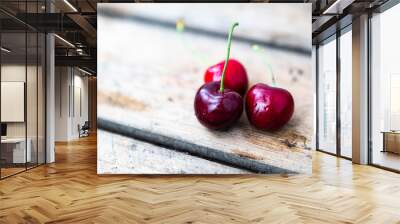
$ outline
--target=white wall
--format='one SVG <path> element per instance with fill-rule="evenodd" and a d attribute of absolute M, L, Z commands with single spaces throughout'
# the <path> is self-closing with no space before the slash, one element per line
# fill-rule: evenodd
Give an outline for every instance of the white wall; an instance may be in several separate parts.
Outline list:
<path fill-rule="evenodd" d="M 82 126 L 86 120 L 87 122 L 88 120 L 88 77 L 84 77 L 80 75 L 83 74 L 79 72 L 78 75 L 76 74 L 77 70 L 75 70 L 74 81 L 73 86 L 74 84 L 74 93 L 75 95 L 73 97 L 75 101 L 74 104 L 74 108 L 72 108 L 73 115 L 71 135 L 77 137 L 79 134 L 78 129 L 78 125 Z"/>
<path fill-rule="evenodd" d="M 55 121 L 56 125 L 55 138 L 56 141 L 67 141 L 79 138 L 78 125 L 83 125 L 88 119 L 88 78 L 81 72 L 78 69 L 70 67 L 56 67 L 55 98 Z"/>
<path fill-rule="evenodd" d="M 70 82 L 69 69 L 66 67 L 56 67 L 55 70 L 55 128 L 55 141 L 64 141 L 68 140 L 68 122 L 69 112 L 68 110 L 69 106 L 68 102 L 69 98 L 68 94 L 68 90 Z"/>
<path fill-rule="evenodd" d="M 1 66 L 1 81 L 4 82 L 11 81 L 26 82 L 25 78 L 26 74 L 26 68 L 29 75 L 33 73 L 36 74 L 36 67 L 31 66 L 25 67 L 25 65 L 11 64 L 6 64 Z M 25 122 L 7 122 L 7 133 L 8 137 L 25 137 Z M 36 99 L 36 88 L 27 88 L 27 98 L 28 96 L 27 103 L 35 102 L 31 105 L 26 105 L 31 107 L 28 111 L 36 110 L 36 101 L 32 99 L 34 98 Z M 37 115 L 32 113 L 28 113 L 27 116 L 28 122 L 35 121 L 36 124 Z M 36 86 L 36 80 L 29 80 L 29 84 Z M 33 127 L 36 131 L 36 125 L 30 124 L 27 128 Z M 28 129 L 28 138 L 31 132 Z M 2 110 L 6 110 L 8 108 L 1 108 Z"/>

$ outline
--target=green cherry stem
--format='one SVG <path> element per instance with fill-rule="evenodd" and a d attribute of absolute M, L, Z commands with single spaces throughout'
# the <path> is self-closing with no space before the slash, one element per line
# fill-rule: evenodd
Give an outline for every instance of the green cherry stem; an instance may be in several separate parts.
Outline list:
<path fill-rule="evenodd" d="M 239 25 L 238 21 L 237 23 L 236 21 L 231 27 L 229 31 L 228 38 L 227 53 L 221 78 L 220 86 L 220 90 L 219 90 L 222 94 L 224 91 L 224 80 L 227 67 L 230 54 L 230 49 L 232 38 L 232 34 L 235 27 Z"/>
<path fill-rule="evenodd" d="M 267 63 L 271 76 L 272 85 L 275 86 L 276 86 L 276 81 L 275 74 L 273 72 L 271 65 L 268 63 Z"/>
<path fill-rule="evenodd" d="M 269 70 L 271 77 L 271 81 L 273 86 L 276 86 L 276 78 L 271 65 L 269 62 L 269 61 L 265 55 L 263 54 L 266 52 L 257 45 L 252 45 L 252 49 L 257 52 L 261 54 L 264 58 L 265 59 L 265 63 L 267 66 Z"/>

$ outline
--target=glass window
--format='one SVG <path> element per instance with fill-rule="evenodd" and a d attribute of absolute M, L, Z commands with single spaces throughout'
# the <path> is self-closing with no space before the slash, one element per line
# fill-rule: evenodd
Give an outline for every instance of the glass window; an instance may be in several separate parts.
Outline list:
<path fill-rule="evenodd" d="M 317 49 L 315 45 L 312 45 L 312 73 L 313 89 L 316 90 L 317 86 L 317 75 L 316 71 L 317 67 L 317 60 L 316 62 L 317 56 L 316 57 L 317 53 L 316 50 Z M 317 127 L 316 129 L 317 121 L 317 117 L 315 113 L 314 112 L 313 127 L 313 131 L 314 129 L 313 136 L 311 142 L 311 146 L 314 150 L 316 147 L 316 136 Z M 317 110 L 316 105 L 317 96 L 316 91 L 313 91 L 313 104 L 314 106 L 313 111 L 316 112 Z"/>
<path fill-rule="evenodd" d="M 3 33 L 1 34 L 1 46 L 3 50 L 1 50 L 1 104 L 0 108 L 1 112 L 1 126 L 2 132 L 0 149 L 1 151 L 1 178 L 26 170 L 26 162 L 30 162 L 30 147 L 27 151 L 26 132 L 25 102 L 26 84 L 26 32 L 15 32 Z"/>
<path fill-rule="evenodd" d="M 27 81 L 26 79 L 27 91 L 26 107 L 27 115 L 27 138 L 28 148 L 31 153 L 29 154 L 30 158 L 27 164 L 27 168 L 33 167 L 37 165 L 37 160 L 38 156 L 37 151 L 37 142 L 38 122 L 37 118 L 38 116 L 37 109 L 38 111 L 37 102 L 38 94 L 37 83 L 38 69 L 37 65 L 38 61 L 37 53 L 37 45 L 38 37 L 36 32 L 28 32 L 27 35 Z"/>
<path fill-rule="evenodd" d="M 332 153 L 336 153 L 336 41 L 334 36 L 332 40 L 326 43 L 319 46 L 318 51 L 318 149 L 324 151 Z"/>
<path fill-rule="evenodd" d="M 27 164 L 27 167 L 30 168 L 37 166 L 38 162 L 38 96 L 38 34 L 35 30 L 27 28 L 27 78 L 26 82 L 27 86 L 27 97 L 26 101 L 27 121 L 27 142 L 31 152 L 30 155 L 30 160 Z M 37 1 L 27 1 L 26 12 L 29 13 L 37 13 L 39 10 L 39 6 Z M 38 18 L 36 17 L 29 19 L 33 22 L 38 22 L 33 20 Z"/>
<path fill-rule="evenodd" d="M 352 158 L 352 34 L 351 29 L 340 36 L 340 123 L 340 148 L 341 156 Z"/>
<path fill-rule="evenodd" d="M 371 57 L 372 61 L 371 86 L 371 125 L 372 155 L 372 163 L 378 165 L 393 169 L 400 170 L 400 105 L 399 101 L 400 91 L 400 64 L 398 59 L 398 55 L 400 51 L 400 34 L 397 29 L 400 18 L 400 4 L 399 4 L 382 13 L 374 15 L 371 19 L 372 49 L 372 53 Z"/>
<path fill-rule="evenodd" d="M 36 30 L 32 29 L 0 12 L 0 17 L 9 19 L 7 23 L 0 23 L 0 43 L 1 51 L 0 64 L 1 98 L 0 96 L 1 128 L 0 161 L 0 178 L 6 177 L 36 166 L 45 162 L 45 56 L 45 35 Z M 20 13 L 35 13 L 40 12 L 38 1 L 34 1 L 27 4 L 23 2 L 18 2 L 16 10 Z M 13 2 L 8 3 L 16 6 Z M 41 1 L 42 6 L 45 3 Z M 7 3 L 0 3 L 2 5 Z"/>

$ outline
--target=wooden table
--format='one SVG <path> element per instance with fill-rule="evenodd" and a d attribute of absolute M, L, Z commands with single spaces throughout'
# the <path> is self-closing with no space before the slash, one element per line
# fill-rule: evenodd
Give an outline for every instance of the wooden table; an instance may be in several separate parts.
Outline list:
<path fill-rule="evenodd" d="M 383 148 L 382 152 L 390 152 L 398 154 L 400 154 L 400 132 L 398 131 L 383 131 L 381 132 L 383 135 Z"/>
<path fill-rule="evenodd" d="M 102 15 L 104 8 L 100 7 L 98 19 L 99 26 L 98 65 L 98 121 L 100 129 L 131 137 L 195 156 L 254 172 L 267 173 L 296 172 L 311 173 L 311 152 L 310 145 L 313 127 L 313 88 L 311 76 L 311 55 L 279 49 L 264 47 L 266 53 L 262 55 L 252 50 L 250 42 L 233 40 L 231 56 L 241 61 L 246 67 L 251 85 L 259 82 L 270 83 L 271 79 L 266 61 L 271 64 L 277 76 L 278 85 L 289 90 L 293 94 L 295 102 L 295 112 L 291 121 L 281 130 L 274 132 L 267 132 L 258 130 L 249 125 L 245 113 L 237 125 L 227 132 L 211 131 L 201 126 L 194 115 L 193 106 L 194 95 L 203 82 L 204 71 L 208 66 L 223 60 L 226 49 L 226 38 L 198 33 L 186 33 L 179 35 L 175 30 L 168 27 L 146 23 L 126 17 L 117 19 Z M 98 149 L 105 160 L 113 151 L 113 146 L 99 144 Z"/>

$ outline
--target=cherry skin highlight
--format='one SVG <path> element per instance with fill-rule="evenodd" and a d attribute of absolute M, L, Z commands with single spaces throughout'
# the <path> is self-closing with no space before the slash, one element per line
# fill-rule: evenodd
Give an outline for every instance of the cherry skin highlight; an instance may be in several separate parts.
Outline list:
<path fill-rule="evenodd" d="M 287 123 L 291 118 L 294 112 L 294 101 L 292 96 L 290 92 L 284 89 L 267 85 L 266 84 L 258 83 L 250 88 L 246 96 L 246 100 L 245 104 L 247 117 L 250 123 L 259 129 L 270 131 L 274 131 L 279 129 Z"/>
<path fill-rule="evenodd" d="M 238 61 L 234 59 L 229 59 L 226 70 L 224 81 L 225 86 L 230 89 L 237 92 L 242 96 L 244 96 L 248 87 L 248 79 L 246 71 L 243 65 Z M 206 83 L 214 81 L 220 81 L 224 67 L 225 61 L 222 61 L 219 63 L 209 67 L 206 71 L 204 77 L 204 82 Z"/>
<path fill-rule="evenodd" d="M 243 112 L 243 100 L 241 96 L 236 92 L 232 90 L 225 88 L 223 92 L 220 92 L 220 82 L 209 82 L 200 87 L 196 94 L 194 104 L 195 114 L 199 122 L 206 127 L 210 129 L 219 130 L 224 130 L 229 129 L 232 125 L 236 123 L 241 116 Z"/>

